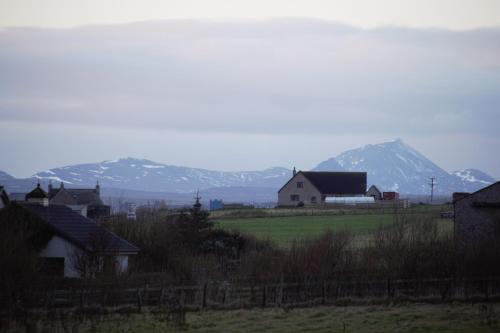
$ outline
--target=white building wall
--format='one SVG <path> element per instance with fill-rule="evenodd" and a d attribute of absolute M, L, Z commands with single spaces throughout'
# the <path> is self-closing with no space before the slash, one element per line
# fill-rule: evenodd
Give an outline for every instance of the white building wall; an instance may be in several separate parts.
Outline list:
<path fill-rule="evenodd" d="M 68 205 L 66 206 L 70 208 L 74 211 L 85 217 L 87 217 L 87 205 Z"/>
<path fill-rule="evenodd" d="M 80 273 L 74 268 L 73 263 L 73 258 L 75 253 L 80 250 L 69 242 L 59 236 L 55 235 L 48 243 L 46 247 L 39 253 L 39 257 L 50 258 L 64 258 L 64 277 L 71 277 L 76 278 L 80 277 Z"/>
<path fill-rule="evenodd" d="M 117 273 L 123 273 L 127 272 L 128 268 L 128 256 L 124 255 L 120 255 L 115 257 L 117 267 Z"/>
<path fill-rule="evenodd" d="M 75 254 L 79 253 L 81 250 L 59 236 L 55 235 L 48 243 L 46 247 L 39 253 L 39 257 L 48 258 L 64 258 L 64 277 L 75 278 L 81 277 L 80 273 L 74 266 Z M 128 271 L 129 255 L 118 255 L 114 257 L 117 273 L 124 273 Z"/>

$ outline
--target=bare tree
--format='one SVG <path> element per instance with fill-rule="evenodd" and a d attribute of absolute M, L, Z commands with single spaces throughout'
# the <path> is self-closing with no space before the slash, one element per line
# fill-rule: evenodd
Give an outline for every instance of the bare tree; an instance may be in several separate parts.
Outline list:
<path fill-rule="evenodd" d="M 95 278 L 103 274 L 115 274 L 117 265 L 116 254 L 111 248 L 111 234 L 103 229 L 90 235 L 85 249 L 73 249 L 71 257 L 71 263 L 74 269 L 79 273 L 82 278 Z"/>

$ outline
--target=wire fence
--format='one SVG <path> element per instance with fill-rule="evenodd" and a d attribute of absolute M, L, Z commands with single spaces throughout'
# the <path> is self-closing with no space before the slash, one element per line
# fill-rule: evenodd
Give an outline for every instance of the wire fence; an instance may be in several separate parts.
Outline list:
<path fill-rule="evenodd" d="M 409 301 L 447 302 L 452 300 L 465 301 L 485 301 L 500 300 L 500 278 L 491 279 L 445 279 L 406 280 L 334 281 L 328 280 L 291 283 L 271 281 L 267 282 L 249 279 L 237 281 L 216 281 L 201 283 L 194 285 L 172 285 L 158 281 L 132 282 L 73 282 L 63 287 L 48 288 L 30 291 L 30 295 L 21 295 L 29 308 L 67 308 L 97 306 L 107 307 L 130 306 L 140 312 L 143 307 L 165 306 L 189 310 L 212 309 L 229 309 L 259 307 L 295 307 L 325 304 L 347 305 L 351 303 L 368 302 Z"/>

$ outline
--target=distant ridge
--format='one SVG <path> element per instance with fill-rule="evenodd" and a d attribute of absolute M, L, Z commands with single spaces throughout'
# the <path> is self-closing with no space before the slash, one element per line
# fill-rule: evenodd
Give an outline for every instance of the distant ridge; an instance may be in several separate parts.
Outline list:
<path fill-rule="evenodd" d="M 377 144 L 372 144 L 346 151 L 319 164 L 312 170 L 319 170 L 328 171 L 331 165 L 331 171 L 338 171 L 338 166 L 349 171 L 366 171 L 368 175 L 368 184 L 376 186 L 385 191 L 397 191 L 404 194 L 422 195 L 430 193 L 429 181 L 432 176 L 436 179 L 435 194 L 448 195 L 456 191 L 467 192 L 473 192 L 494 182 L 493 178 L 479 170 L 471 169 L 449 173 L 442 169 L 419 152 L 405 143 L 400 138 L 394 141 Z"/>
<path fill-rule="evenodd" d="M 50 180 L 57 186 L 59 182 L 64 182 L 66 187 L 94 187 L 98 180 L 102 189 L 114 189 L 110 193 L 116 194 L 122 190 L 140 192 L 141 198 L 145 198 L 147 193 L 160 192 L 169 193 L 188 194 L 198 190 L 204 191 L 211 197 L 215 195 L 228 199 L 233 198 L 244 201 L 251 202 L 257 199 L 267 201 L 276 195 L 276 191 L 290 179 L 292 171 L 281 166 L 258 171 L 242 171 L 226 172 L 162 164 L 150 160 L 129 157 L 113 160 L 60 167 L 36 173 L 31 178 L 17 179 L 6 173 L 0 171 L 0 185 L 4 185 L 9 192 L 23 192 L 31 189 L 38 180 L 46 186 Z M 318 164 L 312 171 L 366 171 L 368 178 L 368 186 L 373 185 L 384 191 L 397 191 L 403 194 L 426 195 L 430 193 L 429 180 L 431 176 L 436 178 L 435 194 L 449 195 L 453 192 L 472 192 L 495 182 L 494 178 L 477 169 L 469 169 L 448 173 L 402 140 L 398 139 L 390 142 L 368 145 L 341 153 Z"/>

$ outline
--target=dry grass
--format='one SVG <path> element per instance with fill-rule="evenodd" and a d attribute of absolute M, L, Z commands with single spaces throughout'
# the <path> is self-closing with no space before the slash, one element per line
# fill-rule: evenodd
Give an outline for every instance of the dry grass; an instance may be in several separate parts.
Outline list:
<path fill-rule="evenodd" d="M 448 304 L 444 305 L 410 304 L 405 306 L 374 306 L 320 307 L 297 309 L 284 309 L 280 308 L 225 311 L 212 311 L 188 313 L 186 323 L 182 330 L 188 332 L 272 332 L 276 333 L 303 332 L 371 332 L 422 332 L 429 333 L 438 332 L 442 333 L 499 332 L 500 328 L 497 318 L 500 313 L 500 304 Z M 120 316 L 116 315 L 106 318 L 100 322 L 88 322 L 80 326 L 79 332 L 135 332 L 139 333 L 154 332 L 175 332 L 180 330 L 170 323 L 166 316 L 155 314 L 135 314 L 137 315 Z M 21 332 L 21 326 L 18 330 L 11 330 L 7 332 Z M 52 331 L 57 328 L 52 326 Z"/>

